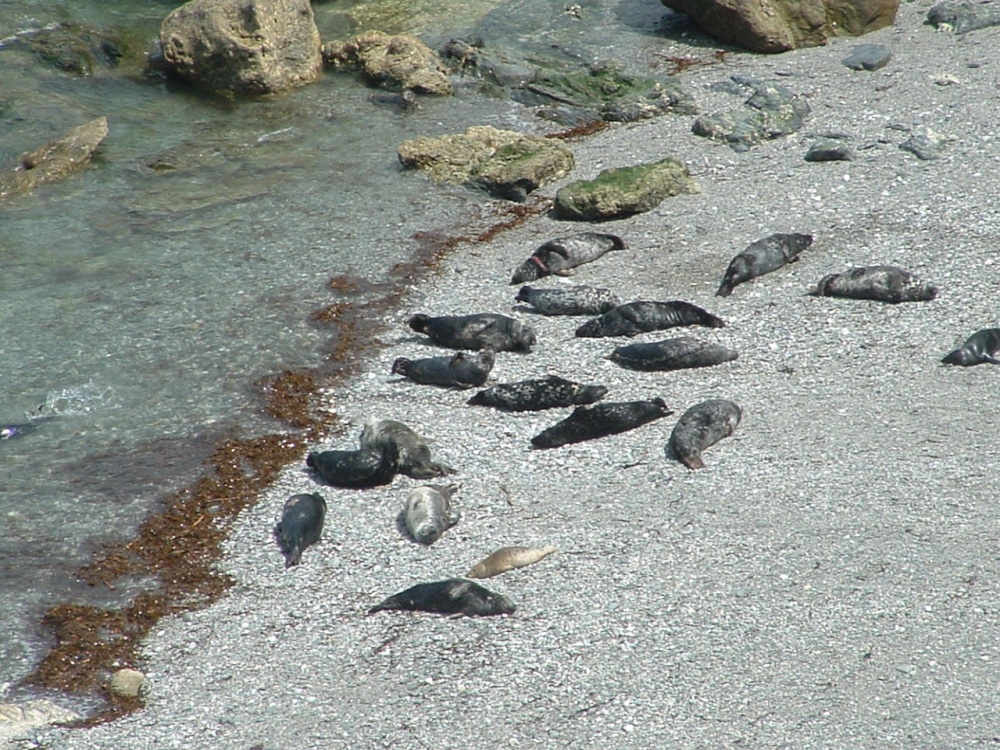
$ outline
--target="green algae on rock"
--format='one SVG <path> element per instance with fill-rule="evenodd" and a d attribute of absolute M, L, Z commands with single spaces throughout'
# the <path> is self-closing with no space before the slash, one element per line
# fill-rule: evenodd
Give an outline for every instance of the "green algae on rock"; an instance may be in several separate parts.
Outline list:
<path fill-rule="evenodd" d="M 666 198 L 685 193 L 697 193 L 699 189 L 685 165 L 677 159 L 669 157 L 658 162 L 604 170 L 593 180 L 583 180 L 570 183 L 557 192 L 553 208 L 557 219 L 581 221 L 601 221 L 622 218 L 653 209 Z"/>

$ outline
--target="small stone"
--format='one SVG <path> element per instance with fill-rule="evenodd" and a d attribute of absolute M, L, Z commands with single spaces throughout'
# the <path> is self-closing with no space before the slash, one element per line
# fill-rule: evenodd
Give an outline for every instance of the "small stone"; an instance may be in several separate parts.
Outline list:
<path fill-rule="evenodd" d="M 108 685 L 109 691 L 119 696 L 127 698 L 137 698 L 141 688 L 145 680 L 145 675 L 141 672 L 137 670 L 129 668 L 124 668 L 115 672 Z"/>
<path fill-rule="evenodd" d="M 824 139 L 812 145 L 807 152 L 805 156 L 805 160 L 811 162 L 834 161 L 849 161 L 853 159 L 853 155 L 850 149 L 845 143 L 831 139 Z"/>
<path fill-rule="evenodd" d="M 940 158 L 943 148 L 943 144 L 939 139 L 926 135 L 915 135 L 901 144 L 898 148 L 912 153 L 922 160 L 932 160 Z"/>
<path fill-rule="evenodd" d="M 843 65 L 854 70 L 860 70 L 875 71 L 887 65 L 892 56 L 890 51 L 885 45 L 877 44 L 861 44 L 854 47 L 850 55 L 842 60 Z"/>

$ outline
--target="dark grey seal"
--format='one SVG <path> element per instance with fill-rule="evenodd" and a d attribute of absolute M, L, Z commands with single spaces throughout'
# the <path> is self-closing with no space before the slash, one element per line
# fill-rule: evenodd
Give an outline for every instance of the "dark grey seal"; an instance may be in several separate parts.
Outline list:
<path fill-rule="evenodd" d="M 533 307 L 538 313 L 550 316 L 573 315 L 599 315 L 609 311 L 621 303 L 621 299 L 609 289 L 580 285 L 563 288 L 534 288 L 526 285 L 520 289 L 514 301 L 525 302 Z"/>
<path fill-rule="evenodd" d="M 281 519 L 275 526 L 274 533 L 282 552 L 286 557 L 285 568 L 298 565 L 305 549 L 320 539 L 323 527 L 327 506 L 325 499 L 318 494 L 303 494 L 292 495 L 285 503 Z"/>
<path fill-rule="evenodd" d="M 450 348 L 475 350 L 490 349 L 496 351 L 529 352 L 536 341 L 536 333 L 532 327 L 504 315 L 489 313 L 480 313 L 460 316 L 429 316 L 425 314 L 418 314 L 411 317 L 407 323 L 412 330 L 428 335 L 434 343 Z"/>
<path fill-rule="evenodd" d="M 398 471 L 399 461 L 399 448 L 392 439 L 386 439 L 377 447 L 354 451 L 332 450 L 309 453 L 306 462 L 325 482 L 333 486 L 358 489 L 390 484 Z"/>
<path fill-rule="evenodd" d="M 424 358 L 412 360 L 404 357 L 396 358 L 391 369 L 391 374 L 399 374 L 418 383 L 465 389 L 484 385 L 495 362 L 495 353 L 491 348 L 475 353 L 460 352 L 450 357 L 440 357 Z"/>
<path fill-rule="evenodd" d="M 626 368 L 643 371 L 667 371 L 681 369 L 708 367 L 734 360 L 738 357 L 738 353 L 721 345 L 703 341 L 690 337 L 678 337 L 656 342 L 632 344 L 616 348 L 607 358 Z"/>
<path fill-rule="evenodd" d="M 628 336 L 680 326 L 699 325 L 715 328 L 725 327 L 724 321 L 692 303 L 676 300 L 667 302 L 651 301 L 639 301 L 623 304 L 600 316 L 585 323 L 576 330 L 576 337 L 591 337 Z"/>
<path fill-rule="evenodd" d="M 416 585 L 388 598 L 368 611 L 369 615 L 380 611 L 391 610 L 423 611 L 443 614 L 473 616 L 485 616 L 513 614 L 517 608 L 508 597 L 493 592 L 474 582 L 458 578 Z"/>
<path fill-rule="evenodd" d="M 569 417 L 542 431 L 530 440 L 535 448 L 552 448 L 621 433 L 641 426 L 673 413 L 660 397 L 645 401 L 617 402 L 577 407 Z"/>
<path fill-rule="evenodd" d="M 430 448 L 427 441 L 406 425 L 399 421 L 371 419 L 366 423 L 360 436 L 360 448 L 376 448 L 389 439 L 394 440 L 400 451 L 399 472 L 415 479 L 425 479 L 441 477 L 455 472 L 453 468 L 432 460 Z"/>
<path fill-rule="evenodd" d="M 21 437 L 37 429 L 38 425 L 34 423 L 29 422 L 23 423 L 4 424 L 0 425 L 0 440 L 6 440 Z"/>
<path fill-rule="evenodd" d="M 960 348 L 953 351 L 942 359 L 942 363 L 950 365 L 971 366 L 983 363 L 1000 364 L 1000 328 L 981 329 L 971 335 Z"/>
<path fill-rule="evenodd" d="M 806 234 L 773 234 L 751 244 L 731 261 L 716 296 L 729 296 L 736 285 L 773 271 L 787 264 L 798 260 L 798 255 L 812 244 L 814 236 Z"/>
<path fill-rule="evenodd" d="M 534 280 L 553 274 L 568 276 L 572 268 L 598 259 L 608 252 L 626 248 L 625 242 L 618 236 L 605 233 L 585 232 L 567 237 L 552 239 L 543 244 L 534 251 L 531 256 L 517 267 L 510 282 L 512 285 Z"/>
<path fill-rule="evenodd" d="M 607 388 L 599 385 L 583 385 L 558 376 L 550 375 L 546 378 L 526 380 L 507 384 L 500 384 L 476 393 L 467 403 L 471 405 L 491 406 L 502 410 L 515 412 L 544 410 L 552 408 L 590 404 L 600 400 L 607 392 Z"/>
<path fill-rule="evenodd" d="M 456 484 L 444 485 L 424 485 L 413 488 L 408 494 L 403 513 L 405 526 L 413 539 L 422 544 L 429 545 L 437 541 L 444 532 L 459 522 L 462 513 L 451 505 L 452 496 L 460 487 Z"/>
<path fill-rule="evenodd" d="M 826 275 L 817 286 L 816 295 L 878 301 L 896 304 L 904 302 L 930 301 L 936 298 L 938 290 L 935 285 L 922 282 L 910 271 L 892 265 L 877 265 L 855 268 L 843 273 Z"/>
<path fill-rule="evenodd" d="M 672 451 L 675 457 L 690 469 L 699 469 L 705 466 L 701 455 L 702 451 L 726 437 L 731 436 L 741 421 L 742 413 L 741 408 L 732 401 L 720 399 L 709 399 L 693 406 L 686 411 L 675 426 L 668 443 L 668 452 Z"/>

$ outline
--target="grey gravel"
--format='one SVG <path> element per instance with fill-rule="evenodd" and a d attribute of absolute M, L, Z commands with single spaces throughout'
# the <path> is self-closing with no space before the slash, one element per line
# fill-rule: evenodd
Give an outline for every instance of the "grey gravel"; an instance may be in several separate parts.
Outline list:
<path fill-rule="evenodd" d="M 707 113 L 732 103 L 714 86 L 736 72 L 769 81 L 780 70 L 783 85 L 810 100 L 809 128 L 850 132 L 873 147 L 819 170 L 802 162 L 803 136 L 791 134 L 741 153 L 691 133 L 691 117 L 667 117 L 617 127 L 572 144 L 578 164 L 570 179 L 592 178 L 602 169 L 675 156 L 690 166 L 703 192 L 671 198 L 650 212 L 601 226 L 629 242 L 612 262 L 578 268 L 576 282 L 613 288 L 628 298 L 691 300 L 726 319 L 726 329 L 699 329 L 699 335 L 741 352 L 728 366 L 661 374 L 625 370 L 606 360 L 608 341 L 574 338 L 575 319 L 520 317 L 538 327 L 538 342 L 531 355 L 499 354 L 490 383 L 554 375 L 609 385 L 608 401 L 662 397 L 678 414 L 705 398 L 730 398 L 744 409 L 740 429 L 713 450 L 707 468 L 693 472 L 663 455 L 675 416 L 620 435 L 547 451 L 530 451 L 528 439 L 553 421 L 554 413 L 509 413 L 466 406 L 467 392 L 424 387 L 386 375 L 395 357 L 414 355 L 398 320 L 421 310 L 458 314 L 486 309 L 512 314 L 509 271 L 543 241 L 567 234 L 566 226 L 541 215 L 481 246 L 462 246 L 433 282 L 413 290 L 378 356 L 356 380 L 328 396 L 352 436 L 371 417 L 401 420 L 434 441 L 435 456 L 458 470 L 465 518 L 433 547 L 419 547 L 397 533 L 395 515 L 414 481 L 400 475 L 389 487 L 360 491 L 324 489 L 330 508 L 324 535 L 301 566 L 287 571 L 269 533 L 287 496 L 317 489 L 304 465 L 290 468 L 260 504 L 245 512 L 228 544 L 224 567 L 238 583 L 209 609 L 161 622 L 142 648 L 148 705 L 143 711 L 89 730 L 42 730 L 35 739 L 50 748 L 631 748 L 981 748 L 1000 742 L 1000 480 L 1000 368 L 943 368 L 938 360 L 976 330 L 998 325 L 1000 187 L 995 118 L 1000 31 L 988 28 L 960 40 L 923 25 L 927 2 L 903 3 L 895 26 L 869 36 L 893 51 L 893 68 L 860 77 L 841 65 L 851 39 L 770 58 L 730 51 L 723 62 L 692 66 L 681 79 Z M 491 588 L 517 603 L 514 616 L 455 619 L 397 612 L 365 617 L 368 607 L 414 584 L 458 576 L 498 546 L 557 545 L 561 554 L 491 581 Z M 940 297 L 923 305 L 896 305 L 810 297 L 810 283 L 852 264 L 899 264 L 940 285 Z M 817 244 L 798 261 L 722 299 L 712 295 L 730 259 L 747 244 L 772 232 L 813 232 Z M 955 138 L 939 159 L 925 163 L 895 148 L 904 137 L 891 123 L 939 131 Z M 662 55 L 706 55 L 681 41 L 649 39 Z M 962 86 L 937 87 L 931 76 L 960 69 Z M 559 183 L 536 192 L 552 197 Z"/>

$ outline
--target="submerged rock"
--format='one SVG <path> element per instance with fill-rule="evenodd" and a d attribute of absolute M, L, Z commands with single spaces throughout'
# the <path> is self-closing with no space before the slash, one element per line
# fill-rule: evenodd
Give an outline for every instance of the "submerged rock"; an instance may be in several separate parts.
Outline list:
<path fill-rule="evenodd" d="M 577 181 L 563 187 L 557 193 L 553 208 L 557 219 L 584 221 L 602 221 L 626 217 L 653 209 L 666 198 L 684 193 L 697 193 L 699 189 L 685 165 L 677 159 L 667 158 L 657 162 L 606 170 L 600 173 L 596 179 Z"/>
<path fill-rule="evenodd" d="M 114 69 L 126 60 L 133 72 L 139 72 L 145 63 L 139 40 L 126 40 L 125 35 L 106 31 L 79 24 L 56 24 L 56 25 L 21 33 L 14 37 L 14 43 L 30 50 L 45 63 L 64 71 L 82 76 L 93 75 L 102 71 Z"/>
<path fill-rule="evenodd" d="M 343 42 L 332 42 L 322 46 L 323 60 L 329 65 L 359 67 L 374 84 L 387 88 L 411 90 L 426 94 L 451 95 L 454 89 L 446 74 L 446 69 L 436 54 L 420 40 L 411 34 L 390 35 L 380 31 L 370 31 Z"/>

